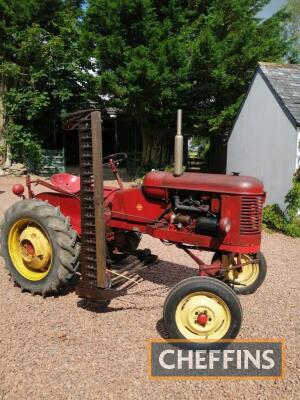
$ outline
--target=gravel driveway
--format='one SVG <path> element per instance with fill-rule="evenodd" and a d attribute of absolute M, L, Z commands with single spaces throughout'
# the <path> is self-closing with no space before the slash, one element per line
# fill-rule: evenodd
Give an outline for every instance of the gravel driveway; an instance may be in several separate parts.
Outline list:
<path fill-rule="evenodd" d="M 269 273 L 263 286 L 253 295 L 240 297 L 245 315 L 239 338 L 286 338 L 288 350 L 287 359 L 287 378 L 283 381 L 246 380 L 208 381 L 149 381 L 146 375 L 147 359 L 146 346 L 148 338 L 158 338 L 166 336 L 161 318 L 164 299 L 169 289 L 177 282 L 196 273 L 194 262 L 181 251 L 173 247 L 165 247 L 160 241 L 144 236 L 140 246 L 151 248 L 153 253 L 159 255 L 159 263 L 144 273 L 145 280 L 136 288 L 132 288 L 128 296 L 114 300 L 105 313 L 90 308 L 72 292 L 60 297 L 43 298 L 22 292 L 14 286 L 3 267 L 3 259 L 0 258 L 0 399 L 48 399 L 156 399 L 288 399 L 300 399 L 299 331 L 300 240 L 289 238 L 279 234 L 263 234 L 263 250 L 269 266 Z M 0 178 L 0 216 L 17 198 L 11 194 L 10 187 L 17 180 L 13 178 Z M 204 253 L 203 258 L 208 261 L 211 253 Z"/>

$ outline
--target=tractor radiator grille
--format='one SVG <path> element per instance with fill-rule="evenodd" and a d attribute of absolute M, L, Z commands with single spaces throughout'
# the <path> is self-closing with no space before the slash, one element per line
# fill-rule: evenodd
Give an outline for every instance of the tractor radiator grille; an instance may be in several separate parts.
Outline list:
<path fill-rule="evenodd" d="M 91 122 L 90 113 L 86 118 L 81 120 L 79 126 L 80 165 L 81 187 L 81 257 L 81 268 L 82 280 L 92 285 L 97 285 L 97 273 L 96 250 L 96 241 L 95 222 L 94 203 L 93 190 L 91 186 L 91 177 L 93 173 L 92 140 Z"/>
<path fill-rule="evenodd" d="M 261 230 L 262 216 L 263 200 L 263 196 L 242 196 L 241 209 L 240 232 L 241 235 L 251 235 L 260 234 Z"/>

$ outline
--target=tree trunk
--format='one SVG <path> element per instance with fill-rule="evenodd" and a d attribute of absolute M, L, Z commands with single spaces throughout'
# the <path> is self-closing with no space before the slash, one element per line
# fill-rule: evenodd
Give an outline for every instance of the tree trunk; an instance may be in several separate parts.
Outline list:
<path fill-rule="evenodd" d="M 141 128 L 143 143 L 142 166 L 148 169 L 152 169 L 163 168 L 170 164 L 173 159 L 173 138 L 165 134 L 157 133 L 156 134 L 144 127 Z"/>

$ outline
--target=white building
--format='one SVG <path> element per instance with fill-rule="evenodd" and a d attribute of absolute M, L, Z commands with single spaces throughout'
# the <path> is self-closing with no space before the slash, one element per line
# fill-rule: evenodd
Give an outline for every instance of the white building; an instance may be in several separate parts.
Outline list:
<path fill-rule="evenodd" d="M 243 175 L 255 176 L 263 181 L 267 192 L 267 204 L 277 203 L 283 209 L 285 208 L 284 201 L 285 196 L 291 187 L 293 175 L 300 164 L 300 65 L 264 63 L 259 63 L 258 67 L 234 125 L 227 147 L 227 174 L 236 171 Z"/>

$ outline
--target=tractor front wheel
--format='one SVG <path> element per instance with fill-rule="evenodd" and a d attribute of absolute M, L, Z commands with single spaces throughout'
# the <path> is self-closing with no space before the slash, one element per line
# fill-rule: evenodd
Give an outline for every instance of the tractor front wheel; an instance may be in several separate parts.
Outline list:
<path fill-rule="evenodd" d="M 171 338 L 177 339 L 200 340 L 204 342 L 200 346 L 205 348 L 213 346 L 211 342 L 216 342 L 222 339 L 233 339 L 238 335 L 242 320 L 242 309 L 238 298 L 231 288 L 222 282 L 210 277 L 192 277 L 179 282 L 170 292 L 166 299 L 164 306 L 164 318 L 165 324 Z M 208 340 L 207 345 L 204 341 Z"/>
<path fill-rule="evenodd" d="M 228 272 L 225 272 L 224 279 L 225 283 L 229 283 L 230 285 L 237 294 L 252 294 L 260 287 L 266 277 L 267 269 L 266 261 L 263 253 L 259 252 L 256 254 L 240 254 L 240 262 L 243 266 L 239 268 L 234 267 L 238 265 L 239 261 L 238 255 L 226 254 L 221 254 L 217 252 L 212 259 L 212 263 L 217 260 L 219 260 L 223 268 L 228 269 Z"/>
<path fill-rule="evenodd" d="M 77 233 L 71 229 L 68 218 L 61 214 L 58 209 L 43 201 L 25 199 L 13 205 L 5 212 L 3 220 L 1 224 L 1 253 L 4 258 L 6 266 L 14 281 L 24 290 L 37 294 L 45 295 L 56 293 L 64 286 L 68 283 L 75 273 L 79 265 L 79 245 L 77 241 Z"/>

